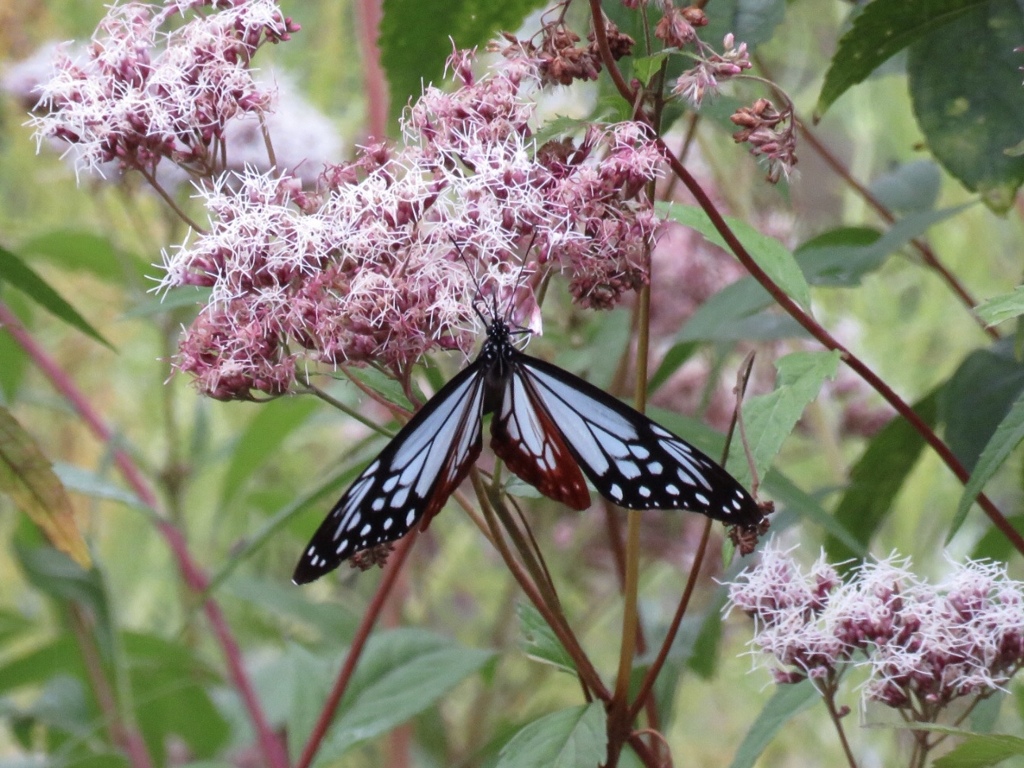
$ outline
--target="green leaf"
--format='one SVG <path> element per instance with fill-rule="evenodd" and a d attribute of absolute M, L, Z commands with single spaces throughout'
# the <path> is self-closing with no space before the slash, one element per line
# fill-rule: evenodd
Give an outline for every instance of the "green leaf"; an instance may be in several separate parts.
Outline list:
<path fill-rule="evenodd" d="M 931 29 L 911 46 L 908 59 L 908 83 L 916 119 L 931 152 L 941 165 L 970 191 L 978 191 L 986 205 L 997 213 L 1005 213 L 1013 203 L 1016 191 L 1024 181 L 1024 158 L 1005 151 L 1020 143 L 1024 109 L 1021 98 L 1020 54 L 1015 51 L 1024 37 L 1024 11 L 1016 0 L 989 0 L 985 2 L 917 1 L 897 3 L 905 7 L 937 5 L 955 6 L 955 11 L 948 13 L 947 24 Z"/>
<path fill-rule="evenodd" d="M 816 398 L 824 381 L 835 377 L 840 361 L 840 353 L 833 352 L 799 352 L 788 355 L 777 361 L 777 387 L 773 392 L 749 399 L 742 408 L 747 441 L 759 476 L 763 476 L 785 440 L 792 431 L 808 404 Z M 742 441 L 735 438 L 730 449 L 729 470 L 743 485 L 750 485 L 750 473 Z"/>
<path fill-rule="evenodd" d="M 25 514 L 41 529 L 52 544 L 70 557 L 83 568 L 90 567 L 91 561 L 88 548 L 76 524 L 73 508 L 63 486 L 36 442 L 20 425 L 6 408 L 0 407 L 0 490 L 11 498 L 16 507 Z"/>
<path fill-rule="evenodd" d="M 267 579 L 251 573 L 245 573 L 227 582 L 226 589 L 232 596 L 250 603 L 288 629 L 291 634 L 296 620 L 316 629 L 322 637 L 333 645 L 351 641 L 360 618 L 345 606 L 332 605 L 330 610 L 326 610 L 324 605 L 304 598 L 304 593 L 290 583 L 285 584 L 279 578 Z"/>
<path fill-rule="evenodd" d="M 550 627 L 532 604 L 520 601 L 515 608 L 519 619 L 523 647 L 527 655 L 533 659 L 574 675 L 576 671 L 575 663 Z"/>
<path fill-rule="evenodd" d="M 148 509 L 147 505 L 134 494 L 118 485 L 109 479 L 87 469 L 59 462 L 53 464 L 54 472 L 67 490 L 99 499 L 114 501 L 133 507 L 141 509 Z"/>
<path fill-rule="evenodd" d="M 494 654 L 490 651 L 461 647 L 448 638 L 421 630 L 399 629 L 375 635 L 367 645 L 342 704 L 342 709 L 318 756 L 315 765 L 326 765 L 336 760 L 354 745 L 388 731 L 427 708 L 467 677 L 478 671 Z"/>
<path fill-rule="evenodd" d="M 648 379 L 648 396 L 652 394 L 672 376 L 698 350 L 699 346 L 696 342 L 677 342 L 667 351 L 654 374 Z"/>
<path fill-rule="evenodd" d="M 1014 357 L 1011 340 L 1007 339 L 996 343 L 989 349 L 976 350 L 969 354 L 943 387 L 939 402 L 941 419 L 945 424 L 945 441 L 960 461 L 969 471 L 973 471 L 982 451 L 1024 388 L 1024 365 Z"/>
<path fill-rule="evenodd" d="M 998 295 L 985 301 L 976 307 L 976 311 L 980 318 L 989 326 L 997 325 L 1005 321 L 1019 316 L 1024 313 L 1024 286 L 1017 286 L 1012 293 Z"/>
<path fill-rule="evenodd" d="M 726 33 L 733 33 L 738 42 L 745 42 L 752 50 L 759 44 L 770 40 L 777 26 L 784 20 L 786 5 L 785 0 L 717 0 L 714 10 L 708 14 L 710 22 L 700 33 L 701 39 L 713 44 L 717 51 Z"/>
<path fill-rule="evenodd" d="M 867 553 L 866 547 L 834 517 L 826 512 L 819 501 L 799 488 L 796 484 L 777 469 L 773 468 L 766 475 L 763 486 L 769 497 L 786 510 L 795 512 L 804 520 L 818 525 L 831 537 L 839 542 L 858 557 L 864 557 Z M 778 525 L 778 514 L 773 519 L 773 529 Z"/>
<path fill-rule="evenodd" d="M 776 692 L 766 704 L 741 743 L 731 764 L 731 768 L 752 768 L 764 750 L 787 721 L 816 702 L 820 697 L 810 681 L 805 680 L 797 684 L 777 686 Z"/>
<path fill-rule="evenodd" d="M 331 668 L 327 663 L 300 646 L 290 643 L 286 648 L 283 667 L 279 671 L 280 679 L 276 684 L 276 696 L 287 700 L 286 722 L 287 726 L 289 755 L 293 763 L 297 763 L 307 740 L 321 713 L 324 702 L 329 693 L 331 678 Z"/>
<path fill-rule="evenodd" d="M 22 291 L 50 313 L 113 351 L 114 347 L 62 297 L 32 269 L 14 254 L 0 247 L 0 281 L 6 282 Z"/>
<path fill-rule="evenodd" d="M 942 177 L 939 167 L 932 159 L 908 162 L 901 164 L 894 169 L 874 179 L 869 187 L 869 191 L 882 205 L 891 210 L 905 212 L 923 212 L 933 209 L 938 198 Z"/>
<path fill-rule="evenodd" d="M 997 765 L 1010 757 L 1024 755 L 1024 739 L 1018 736 L 994 734 L 980 735 L 961 731 L 962 742 L 943 756 L 936 758 L 932 764 L 934 768 L 986 768 Z"/>
<path fill-rule="evenodd" d="M 860 557 L 866 551 L 875 532 L 880 526 L 924 448 L 924 439 L 904 418 L 896 417 L 872 438 L 864 452 L 850 472 L 850 484 L 835 512 L 836 521 L 853 535 L 860 544 L 855 550 L 832 535 L 826 539 L 825 546 L 830 562 L 841 562 Z M 913 406 L 915 412 L 927 424 L 934 427 L 937 419 L 937 394 L 932 392 Z"/>
<path fill-rule="evenodd" d="M 381 62 L 387 73 L 392 117 L 399 116 L 410 100 L 416 101 L 424 84 L 437 83 L 443 72 L 445 62 L 453 48 L 468 49 L 486 44 L 502 30 L 516 30 L 529 12 L 545 5 L 541 0 L 448 0 L 442 3 L 423 2 L 419 0 L 384 0 L 378 43 L 381 50 Z"/>
<path fill-rule="evenodd" d="M 195 757 L 213 758 L 225 744 L 230 736 L 230 727 L 214 704 L 206 687 L 221 682 L 198 663 L 187 646 L 169 641 L 155 635 L 132 633 L 125 636 L 125 645 L 133 691 L 135 715 L 151 754 L 161 754 L 170 739 L 183 741 Z"/>
<path fill-rule="evenodd" d="M 286 438 L 303 424 L 316 407 L 317 401 L 311 397 L 280 398 L 257 406 L 258 411 L 236 442 L 222 485 L 219 507 L 223 509 L 227 507 L 247 480 L 267 461 L 277 455 Z"/>
<path fill-rule="evenodd" d="M 65 270 L 86 272 L 105 282 L 123 286 L 129 275 L 138 279 L 141 285 L 144 278 L 145 265 L 138 261 L 130 261 L 118 252 L 109 238 L 84 231 L 58 230 L 44 234 L 21 243 L 19 249 L 22 254 L 42 257 Z"/>
<path fill-rule="evenodd" d="M 840 40 L 825 78 L 815 111 L 816 117 L 820 117 L 849 88 L 863 81 L 879 66 L 892 56 L 912 44 L 927 37 L 943 26 L 950 25 L 973 7 L 985 4 L 985 0 L 876 0 L 866 5 L 855 19 L 851 28 Z M 944 66 L 948 60 L 943 54 L 936 63 Z"/>
<path fill-rule="evenodd" d="M 544 716 L 521 729 L 502 749 L 496 768 L 535 768 L 540 765 L 549 768 L 593 768 L 603 764 L 607 756 L 606 718 L 603 705 L 598 701 L 585 705 L 561 710 Z"/>
<path fill-rule="evenodd" d="M 756 262 L 782 290 L 809 311 L 811 304 L 809 288 L 805 278 L 791 253 L 776 239 L 759 232 L 744 221 L 731 217 L 726 217 L 726 221 L 740 242 Z M 667 219 L 696 230 L 710 242 L 730 251 L 725 242 L 704 211 L 698 207 L 658 203 L 655 209 Z"/>
<path fill-rule="evenodd" d="M 911 214 L 897 221 L 880 237 L 867 244 L 848 247 L 831 245 L 826 247 L 812 246 L 818 239 L 801 247 L 798 252 L 797 260 L 811 284 L 818 286 L 840 286 L 847 287 L 859 284 L 863 276 L 881 267 L 889 257 L 907 245 L 911 240 L 924 234 L 933 226 L 957 215 L 975 204 L 968 203 L 939 210 L 929 210 Z"/>
<path fill-rule="evenodd" d="M 970 508 L 985 485 L 1002 465 L 1024 438 L 1024 393 L 1022 393 L 1012 405 L 1008 413 L 998 426 L 982 452 L 965 488 L 959 503 L 947 537 L 946 544 L 960 528 Z"/>
<path fill-rule="evenodd" d="M 661 51 L 649 56 L 637 57 L 632 59 L 633 77 L 645 84 L 649 84 L 651 80 L 662 68 L 664 62 L 669 57 L 670 53 L 666 51 Z"/>
<path fill-rule="evenodd" d="M 130 309 L 123 313 L 122 318 L 127 319 L 148 318 L 172 312 L 178 309 L 189 307 L 195 307 L 198 315 L 199 308 L 208 304 L 212 292 L 211 288 L 199 286 L 180 286 L 158 295 L 148 294 Z"/>

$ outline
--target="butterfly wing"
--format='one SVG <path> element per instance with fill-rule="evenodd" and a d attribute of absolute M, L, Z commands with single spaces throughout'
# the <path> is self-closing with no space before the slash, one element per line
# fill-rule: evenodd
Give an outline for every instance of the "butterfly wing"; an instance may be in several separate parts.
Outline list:
<path fill-rule="evenodd" d="M 545 495 L 574 509 L 582 510 L 590 506 L 590 494 L 578 464 L 546 408 L 537 406 L 537 398 L 522 375 L 517 375 L 513 364 L 501 390 L 501 399 L 491 425 L 492 449 L 517 476 L 534 486 Z"/>
<path fill-rule="evenodd" d="M 495 419 L 496 424 L 526 423 L 534 423 L 546 443 L 564 443 L 597 490 L 614 503 L 631 509 L 682 509 L 698 512 L 731 525 L 756 528 L 763 516 L 755 500 L 729 473 L 693 446 L 600 389 L 553 365 L 516 351 L 508 389 L 526 394 L 512 398 L 511 415 L 502 419 L 503 409 Z M 541 440 L 523 441 L 519 451 L 533 462 L 527 462 L 534 473 L 546 476 L 548 484 L 569 474 L 560 464 L 551 469 L 539 459 L 539 451 L 529 445 L 541 445 Z M 548 493 L 540 483 L 534 483 L 543 492 Z"/>
<path fill-rule="evenodd" d="M 343 494 L 315 533 L 295 569 L 293 580 L 298 585 L 315 580 L 358 551 L 403 537 L 421 520 L 428 522 L 462 481 L 481 452 L 481 423 L 483 407 L 483 382 L 479 363 L 475 362 L 457 375 L 419 410 Z"/>

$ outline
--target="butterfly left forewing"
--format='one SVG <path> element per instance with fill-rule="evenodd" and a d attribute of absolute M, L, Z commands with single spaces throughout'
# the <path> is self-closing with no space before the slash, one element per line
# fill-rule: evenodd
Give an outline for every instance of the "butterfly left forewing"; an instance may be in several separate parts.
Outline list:
<path fill-rule="evenodd" d="M 481 424 L 483 405 L 483 386 L 479 365 L 475 364 L 462 371 L 425 404 L 343 494 L 311 539 L 295 569 L 293 581 L 300 585 L 319 578 L 359 551 L 401 538 L 422 520 L 425 525 L 439 510 L 467 473 L 479 455 L 482 447 Z"/>
<path fill-rule="evenodd" d="M 755 500 L 730 474 L 696 448 L 638 412 L 589 383 L 553 365 L 519 353 L 514 374 L 532 394 L 532 399 L 557 428 L 582 470 L 601 494 L 620 506 L 636 509 L 684 509 L 701 513 L 731 525 L 756 529 L 763 516 Z"/>

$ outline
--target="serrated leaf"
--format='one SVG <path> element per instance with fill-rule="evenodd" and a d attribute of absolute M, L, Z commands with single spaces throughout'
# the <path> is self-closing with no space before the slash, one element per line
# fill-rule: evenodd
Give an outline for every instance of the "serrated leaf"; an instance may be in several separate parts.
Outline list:
<path fill-rule="evenodd" d="M 421 630 L 399 629 L 376 635 L 367 645 L 342 704 L 342 708 L 314 765 L 325 765 L 334 761 L 356 744 L 392 729 L 425 709 L 467 677 L 478 671 L 493 655 L 492 651 L 464 648 L 447 638 Z"/>
<path fill-rule="evenodd" d="M 809 311 L 811 306 L 809 287 L 803 274 L 791 253 L 776 239 L 761 233 L 742 220 L 726 216 L 726 221 L 736 236 L 754 260 L 782 290 Z M 696 230 L 710 242 L 728 251 L 727 245 L 704 211 L 698 207 L 658 203 L 655 209 L 667 219 Z"/>
<path fill-rule="evenodd" d="M 986 0 L 881 0 L 867 4 L 855 19 L 851 28 L 841 39 L 825 77 L 815 113 L 819 118 L 849 88 L 863 81 L 879 66 L 896 53 L 956 20 L 973 7 L 984 4 Z M 947 59 L 941 58 L 938 63 L 945 64 Z"/>
<path fill-rule="evenodd" d="M 316 400 L 310 397 L 281 398 L 256 406 L 258 411 L 237 441 L 221 487 L 220 508 L 227 507 L 247 480 L 268 460 L 275 455 L 286 438 L 303 424 L 316 407 Z"/>
<path fill-rule="evenodd" d="M 573 675 L 577 673 L 575 663 L 550 627 L 532 604 L 521 602 L 515 607 L 519 619 L 523 648 L 529 657 Z"/>
<path fill-rule="evenodd" d="M 997 765 L 1010 757 L 1024 755 L 1024 739 L 1013 735 L 991 734 L 983 735 L 960 731 L 956 734 L 962 738 L 962 742 L 944 755 L 935 759 L 932 764 L 933 768 L 987 768 Z"/>
<path fill-rule="evenodd" d="M 603 764 L 607 756 L 606 718 L 603 705 L 598 701 L 585 705 L 562 710 L 539 718 L 523 728 L 502 748 L 496 768 L 535 768 L 540 765 L 549 768 L 593 768 Z"/>
<path fill-rule="evenodd" d="M 730 768 L 752 768 L 764 750 L 785 723 L 793 717 L 819 700 L 819 694 L 808 680 L 793 685 L 778 685 L 774 695 L 766 704 L 739 746 L 731 764 Z"/>
<path fill-rule="evenodd" d="M 835 377 L 841 357 L 837 351 L 825 352 L 800 352 L 787 355 L 776 362 L 777 373 L 777 388 L 773 392 L 749 399 L 743 406 L 743 415 L 747 440 L 754 462 L 760 476 L 765 474 L 772 460 L 796 425 L 804 410 L 817 396 L 824 381 Z M 743 485 L 749 485 L 750 473 L 742 441 L 735 438 L 730 448 L 729 470 Z"/>
<path fill-rule="evenodd" d="M 1021 99 L 1020 54 L 1015 51 L 1024 37 L 1024 11 L 1016 0 L 992 0 L 969 3 L 963 0 L 953 15 L 956 21 L 932 29 L 910 47 L 907 72 L 915 118 L 935 159 L 970 191 L 978 191 L 986 205 L 997 213 L 1005 213 L 1013 203 L 1017 189 L 1024 183 L 1024 158 L 1005 152 L 1021 140 L 1020 126 L 1024 121 L 1024 104 Z M 899 4 L 909 7 L 939 3 L 917 1 Z"/>
<path fill-rule="evenodd" d="M 410 101 L 419 98 L 423 84 L 439 84 L 446 60 L 453 48 L 468 49 L 485 45 L 502 30 L 517 30 L 529 12 L 545 5 L 541 0 L 448 0 L 442 3 L 423 2 L 419 0 L 384 0 L 378 41 L 381 51 L 381 62 L 387 73 L 392 117 L 398 117 Z"/>
<path fill-rule="evenodd" d="M 18 508 L 30 518 L 44 533 L 53 546 L 65 553 L 84 569 L 92 565 L 88 548 L 77 527 L 72 506 L 63 486 L 36 442 L 18 423 L 6 408 L 0 407 L 0 490 L 6 493 Z"/>
<path fill-rule="evenodd" d="M 5 282 L 17 288 L 50 313 L 113 351 L 114 347 L 56 291 L 32 269 L 14 254 L 0 247 L 0 282 Z"/>
<path fill-rule="evenodd" d="M 1014 318 L 1024 314 L 1024 286 L 1017 286 L 1013 292 L 992 297 L 976 307 L 977 315 L 989 326 L 998 325 L 1006 320 Z"/>
<path fill-rule="evenodd" d="M 873 437 L 850 473 L 850 484 L 835 512 L 836 521 L 860 543 L 856 550 L 831 535 L 826 539 L 825 546 L 830 562 L 837 563 L 860 557 L 866 551 L 875 532 L 880 526 L 924 448 L 924 438 L 901 417 L 896 417 Z M 934 427 L 937 419 L 937 392 L 932 392 L 913 406 L 914 411 L 927 424 Z"/>
<path fill-rule="evenodd" d="M 1024 438 L 1024 394 L 1023 392 L 1011 406 L 1009 411 L 999 424 L 988 443 L 982 451 L 977 463 L 964 489 L 948 534 L 946 544 L 956 534 L 966 517 L 968 511 L 987 482 L 994 475 Z"/>

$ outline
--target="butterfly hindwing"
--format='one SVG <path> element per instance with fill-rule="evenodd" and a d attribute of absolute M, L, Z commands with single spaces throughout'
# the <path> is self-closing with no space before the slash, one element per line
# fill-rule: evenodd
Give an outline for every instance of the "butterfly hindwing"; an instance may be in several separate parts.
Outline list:
<path fill-rule="evenodd" d="M 729 524 L 755 528 L 763 517 L 756 502 L 736 480 L 706 455 L 648 418 L 596 387 L 556 366 L 517 352 L 513 361 L 511 378 L 522 382 L 533 408 L 546 413 L 537 417 L 538 423 L 555 425 L 585 474 L 601 494 L 620 506 L 636 509 L 684 509 L 700 513 Z"/>
<path fill-rule="evenodd" d="M 461 372 L 424 405 L 352 484 L 336 504 L 314 535 L 295 569 L 292 581 L 301 584 L 317 579 L 360 550 L 401 538 L 421 521 L 429 522 L 466 475 L 480 453 L 482 445 L 483 380 L 478 360 Z"/>
<path fill-rule="evenodd" d="M 525 378 L 516 375 L 514 366 L 510 375 L 506 377 L 500 401 L 491 424 L 492 448 L 512 472 L 547 496 L 577 510 L 586 509 L 590 504 L 590 495 L 580 468 L 547 410 L 539 406 Z"/>

